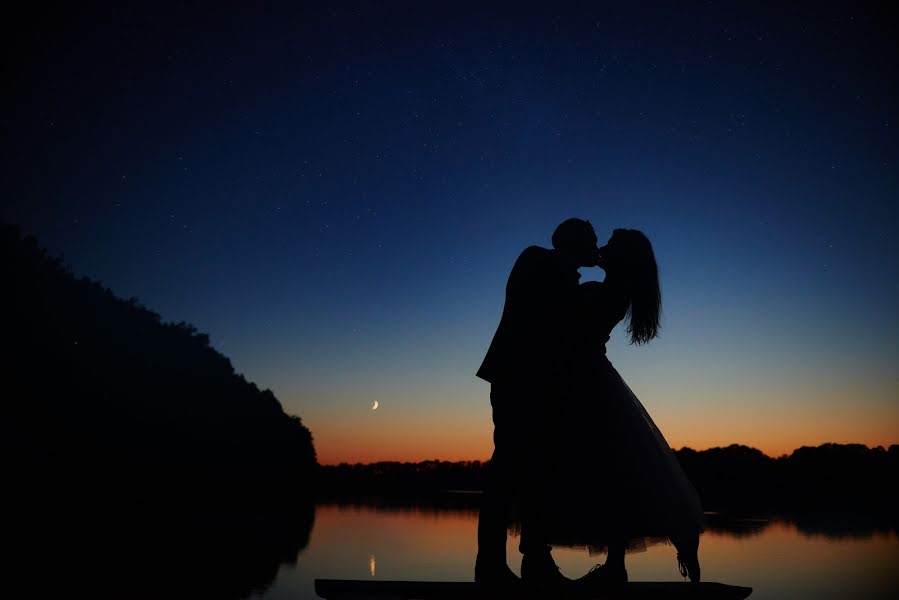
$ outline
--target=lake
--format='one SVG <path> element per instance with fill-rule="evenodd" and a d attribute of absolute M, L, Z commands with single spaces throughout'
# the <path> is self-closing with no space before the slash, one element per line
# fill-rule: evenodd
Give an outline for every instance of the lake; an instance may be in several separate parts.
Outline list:
<path fill-rule="evenodd" d="M 752 600 L 834 599 L 883 600 L 899 598 L 899 538 L 894 527 L 877 524 L 862 515 L 746 518 L 709 514 L 709 526 L 701 539 L 700 552 L 703 580 L 753 587 Z M 272 585 L 251 597 L 267 600 L 302 600 L 316 598 L 312 582 L 317 578 L 391 580 L 472 580 L 476 545 L 477 511 L 470 508 L 441 509 L 422 507 L 406 508 L 327 504 L 317 506 L 309 542 L 294 564 L 282 564 Z M 626 556 L 630 581 L 679 581 L 675 549 L 661 543 Z M 577 578 L 603 559 L 603 555 L 592 555 L 587 548 L 556 547 L 552 553 L 565 575 Z M 517 550 L 517 538 L 510 536 L 508 547 L 509 564 L 517 573 L 521 558 Z"/>

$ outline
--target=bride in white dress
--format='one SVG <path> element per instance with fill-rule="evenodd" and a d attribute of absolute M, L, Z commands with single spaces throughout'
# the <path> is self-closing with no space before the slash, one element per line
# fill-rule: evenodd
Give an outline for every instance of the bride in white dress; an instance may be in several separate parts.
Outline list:
<path fill-rule="evenodd" d="M 606 357 L 605 344 L 612 329 L 621 321 L 627 321 L 627 331 L 633 344 L 646 344 L 658 335 L 661 306 L 656 262 L 650 241 L 638 230 L 617 229 L 600 252 L 599 266 L 607 273 L 604 282 L 586 282 L 579 287 L 579 308 L 568 390 L 560 411 L 560 437 L 556 474 L 548 489 L 548 521 L 553 543 L 586 545 L 608 550 L 606 563 L 595 567 L 582 579 L 590 582 L 609 583 L 626 582 L 625 549 L 643 547 L 648 539 L 669 539 L 676 548 L 680 572 L 695 582 L 699 581 L 698 543 L 703 527 L 703 512 L 697 493 L 680 466 L 673 451 L 638 399 Z"/>

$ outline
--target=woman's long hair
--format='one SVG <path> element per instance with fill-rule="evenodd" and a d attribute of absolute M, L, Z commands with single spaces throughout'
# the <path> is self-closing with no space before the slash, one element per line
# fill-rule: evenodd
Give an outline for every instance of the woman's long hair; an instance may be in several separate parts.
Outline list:
<path fill-rule="evenodd" d="M 632 344 L 641 345 L 647 343 L 659 335 L 661 310 L 661 294 L 658 277 L 658 267 L 650 241 L 641 231 L 630 229 L 616 229 L 610 241 L 615 244 L 614 261 L 618 264 L 617 275 L 624 284 L 629 304 L 627 315 L 628 320 L 627 331 L 630 335 Z"/>

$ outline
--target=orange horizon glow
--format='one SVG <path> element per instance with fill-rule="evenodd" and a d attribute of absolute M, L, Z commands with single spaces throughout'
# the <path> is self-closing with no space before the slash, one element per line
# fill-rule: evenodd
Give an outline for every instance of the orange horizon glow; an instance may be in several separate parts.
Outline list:
<path fill-rule="evenodd" d="M 441 453 L 430 453 L 398 443 L 392 446 L 381 447 L 378 451 L 365 452 L 358 448 L 330 448 L 318 452 L 318 462 L 324 466 L 333 466 L 341 464 L 367 464 L 381 462 L 405 462 L 414 463 L 428 461 L 457 462 L 484 461 L 489 460 L 493 446 L 483 448 L 477 451 L 463 449 Z M 734 444 L 754 448 L 773 458 L 789 455 L 797 449 L 804 446 L 816 447 L 827 443 L 844 444 L 861 444 L 870 448 L 881 447 L 885 449 L 892 445 L 899 444 L 898 439 L 874 440 L 861 440 L 860 439 L 823 439 L 819 441 L 806 440 L 794 445 L 782 444 L 765 446 L 744 441 L 695 443 L 671 444 L 674 449 L 679 450 L 686 447 L 698 451 L 719 447 L 726 447 Z"/>
<path fill-rule="evenodd" d="M 644 399 L 646 408 L 672 448 L 701 450 L 737 444 L 757 449 L 772 458 L 786 455 L 803 446 L 856 443 L 871 447 L 899 445 L 899 406 L 894 402 L 896 387 L 892 382 L 865 382 L 863 394 L 851 388 L 850 382 L 834 383 L 818 380 L 812 383 L 739 380 L 734 376 L 715 380 L 708 375 L 701 385 L 682 381 L 673 376 L 648 372 L 636 377 L 635 394 Z M 426 385 L 401 395 L 397 389 L 382 393 L 372 391 L 332 398 L 327 404 L 309 404 L 297 410 L 312 433 L 320 465 L 347 463 L 446 461 L 485 461 L 493 452 L 493 427 L 491 411 L 481 385 L 466 389 L 460 384 L 458 388 L 428 389 Z M 370 410 L 372 399 L 394 397 L 375 411 Z M 864 403 L 856 399 L 858 393 L 867 399 Z"/>
<path fill-rule="evenodd" d="M 781 378 L 759 378 L 738 369 L 728 373 L 726 365 L 710 373 L 690 373 L 670 366 L 670 361 L 655 359 L 656 370 L 635 368 L 622 358 L 624 377 L 633 381 L 632 388 L 673 449 L 688 447 L 698 451 L 737 444 L 754 448 L 771 457 L 787 456 L 800 447 L 853 443 L 886 448 L 899 442 L 899 382 L 890 377 L 863 377 L 864 373 L 848 374 L 841 378 L 815 373 L 804 379 L 797 375 Z M 323 386 L 312 394 L 286 389 L 282 397 L 291 398 L 286 410 L 302 415 L 313 436 L 319 464 L 442 461 L 486 461 L 493 452 L 493 424 L 486 385 L 464 375 L 457 380 L 402 379 L 403 385 L 381 382 L 365 388 L 331 391 Z M 377 411 L 371 410 L 374 400 L 382 400 Z M 304 401 L 309 394 L 316 402 Z"/>
<path fill-rule="evenodd" d="M 859 443 L 869 447 L 888 447 L 899 442 L 899 420 L 890 406 L 859 415 L 842 408 L 822 408 L 808 415 L 799 410 L 786 408 L 776 414 L 760 411 L 750 411 L 701 416 L 701 410 L 660 406 L 653 417 L 671 447 L 677 449 L 688 447 L 698 451 L 737 444 L 757 449 L 771 457 L 787 456 L 802 446 L 819 446 L 826 443 L 849 444 Z M 379 423 L 349 420 L 341 422 L 326 420 L 320 423 L 310 422 L 319 463 L 323 465 L 346 463 L 446 461 L 486 461 L 493 452 L 492 423 L 489 414 L 467 414 L 450 421 L 448 416 L 420 414 L 411 416 L 401 414 Z"/>

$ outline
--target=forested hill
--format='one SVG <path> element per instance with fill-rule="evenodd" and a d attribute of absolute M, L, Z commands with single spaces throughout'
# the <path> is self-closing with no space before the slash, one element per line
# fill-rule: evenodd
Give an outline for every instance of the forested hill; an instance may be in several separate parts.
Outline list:
<path fill-rule="evenodd" d="M 5 290 L 0 297 L 3 357 L 0 366 L 4 390 L 2 444 L 8 467 L 5 494 L 33 508 L 35 503 L 57 504 L 61 498 L 95 507 L 130 506 L 132 501 L 190 515 L 253 513 L 280 509 L 301 497 L 311 497 L 316 460 L 311 434 L 298 417 L 286 414 L 276 398 L 236 373 L 229 360 L 210 346 L 208 337 L 186 323 L 163 323 L 158 315 L 132 300 L 121 300 L 97 282 L 73 276 L 60 260 L 49 257 L 32 236 L 24 237 L 17 228 L 0 223 L 0 268 Z"/>

